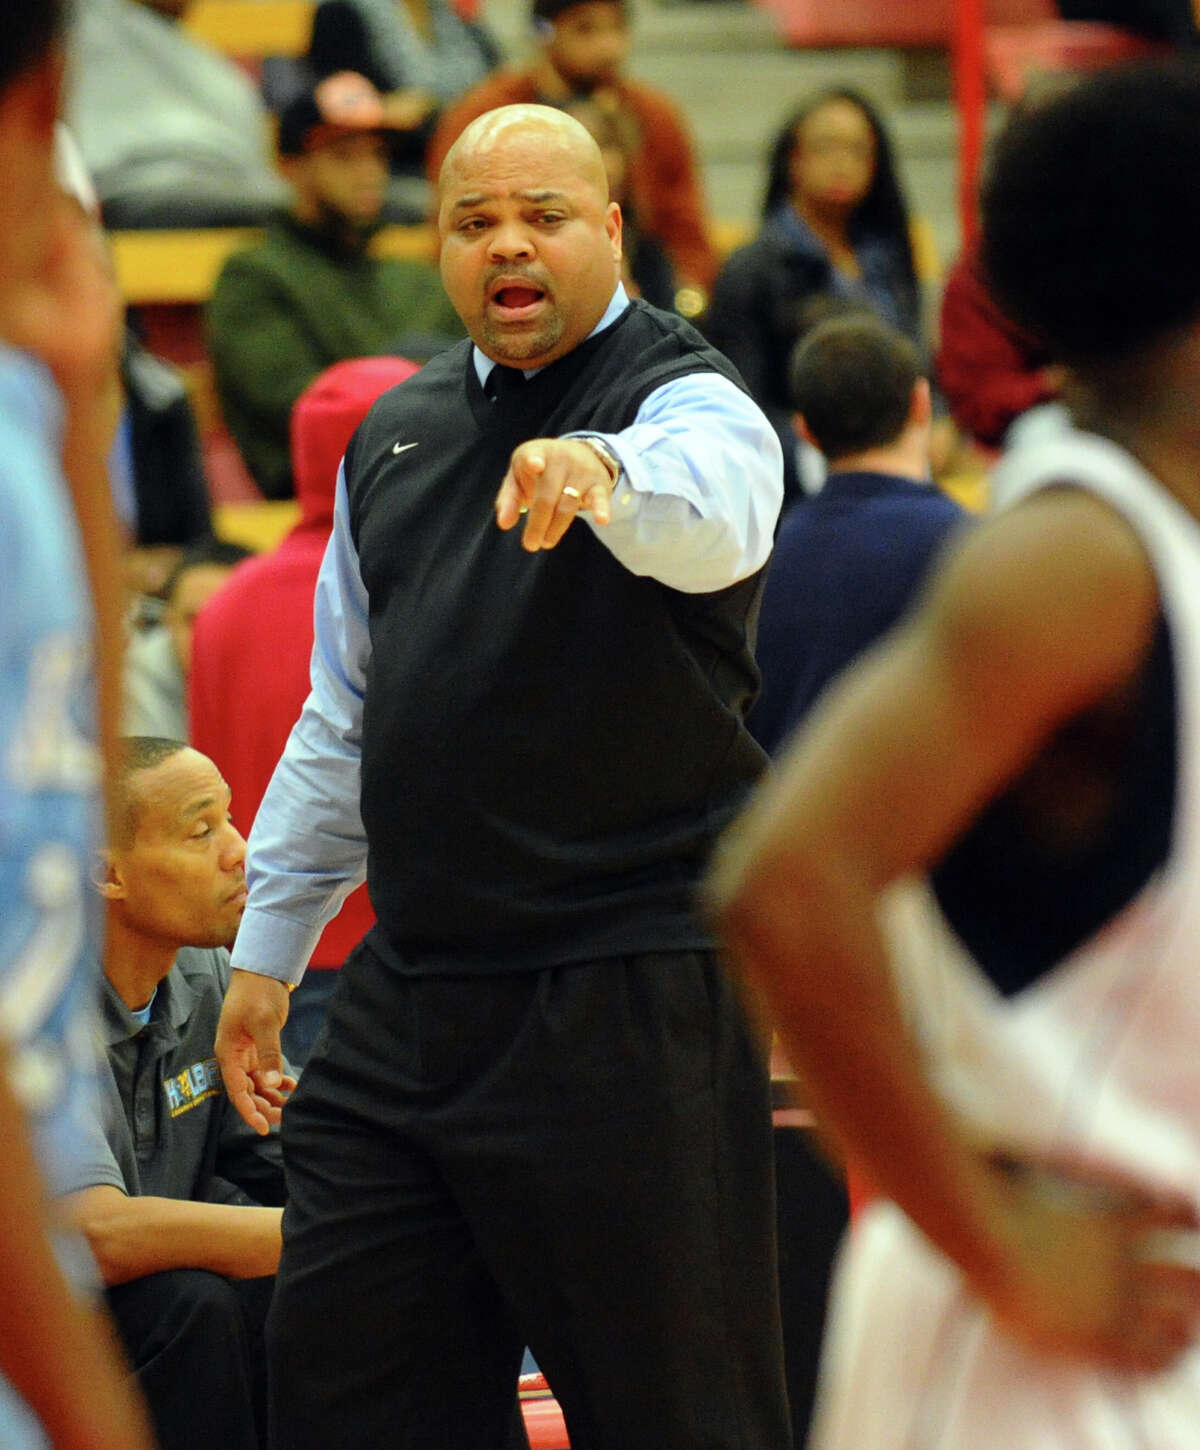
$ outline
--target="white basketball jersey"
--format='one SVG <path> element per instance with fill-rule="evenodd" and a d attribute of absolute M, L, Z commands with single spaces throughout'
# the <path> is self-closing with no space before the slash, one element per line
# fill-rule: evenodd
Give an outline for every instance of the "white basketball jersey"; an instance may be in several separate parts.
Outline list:
<path fill-rule="evenodd" d="M 1182 1192 L 1200 1204 L 1200 674 L 1200 525 L 1123 450 L 1093 435 L 1068 430 L 1009 457 L 993 480 L 996 499 L 1006 505 L 1049 485 L 1070 483 L 1103 497 L 1131 523 L 1152 561 L 1170 636 L 1176 684 L 1178 749 L 1173 837 L 1168 861 L 1136 897 L 1098 933 L 1017 997 L 1002 999 L 948 931 L 924 885 L 902 882 L 883 907 L 898 976 L 934 1065 L 939 1088 L 956 1107 L 1000 1139 L 1109 1168 Z M 1193 1349 L 1173 1371 L 1155 1377 L 1119 1376 L 1039 1358 L 1000 1332 L 978 1300 L 966 1294 L 956 1267 L 935 1251 L 893 1204 L 869 1208 L 851 1234 L 837 1272 L 824 1351 L 822 1395 L 811 1450 L 1200 1450 L 1200 1351 Z"/>

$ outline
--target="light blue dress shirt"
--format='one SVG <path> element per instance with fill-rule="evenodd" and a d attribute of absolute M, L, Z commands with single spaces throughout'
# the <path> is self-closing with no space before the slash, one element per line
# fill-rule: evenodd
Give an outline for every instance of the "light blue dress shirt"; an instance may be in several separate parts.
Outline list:
<path fill-rule="evenodd" d="M 270 783 L 250 834 L 248 863 L 249 899 L 233 953 L 233 966 L 294 983 L 299 981 L 320 934 L 351 890 L 365 880 L 367 847 L 359 809 L 362 706 L 370 651 L 368 601 L 350 531 L 344 471 L 337 483 L 334 528 L 317 583 L 310 695 Z M 706 593 L 724 589 L 760 569 L 769 556 L 782 498 L 782 454 L 774 429 L 747 395 L 721 375 L 705 371 L 665 383 L 646 398 L 631 425 L 617 434 L 574 434 L 602 438 L 621 462 L 608 525 L 598 527 L 587 513 L 579 518 L 628 570 L 683 592 Z M 594 333 L 612 324 L 630 303 L 619 284 Z M 495 365 L 476 348 L 473 360 L 482 383 Z"/>

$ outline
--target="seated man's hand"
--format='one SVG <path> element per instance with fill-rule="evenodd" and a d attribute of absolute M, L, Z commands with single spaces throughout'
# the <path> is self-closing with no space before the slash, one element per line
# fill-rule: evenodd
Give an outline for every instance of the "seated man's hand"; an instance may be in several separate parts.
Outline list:
<path fill-rule="evenodd" d="M 244 970 L 234 970 L 224 1003 L 217 1032 L 215 1048 L 228 1097 L 246 1123 L 263 1136 L 278 1122 L 288 1094 L 295 1088 L 296 1080 L 284 1073 L 279 1034 L 288 1016 L 288 986 L 277 979 Z"/>
<path fill-rule="evenodd" d="M 498 527 L 506 531 L 518 523 L 523 512 L 526 518 L 521 545 L 530 552 L 554 548 L 566 533 L 578 512 L 590 509 L 597 524 L 608 524 L 611 514 L 610 501 L 615 480 L 591 445 L 578 438 L 544 439 L 530 440 L 515 449 L 495 502 Z"/>

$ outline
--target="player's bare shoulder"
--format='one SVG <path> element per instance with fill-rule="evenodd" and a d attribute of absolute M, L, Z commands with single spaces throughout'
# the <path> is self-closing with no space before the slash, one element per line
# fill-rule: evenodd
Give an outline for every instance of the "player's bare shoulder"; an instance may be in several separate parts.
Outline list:
<path fill-rule="evenodd" d="M 947 559 L 930 592 L 924 620 L 940 651 L 957 671 L 978 676 L 983 694 L 1018 689 L 1022 695 L 1043 693 L 1056 709 L 1081 708 L 1136 672 L 1150 647 L 1159 606 L 1158 587 L 1149 557 L 1134 527 L 1112 505 L 1067 481 L 1043 490 L 968 531 Z"/>

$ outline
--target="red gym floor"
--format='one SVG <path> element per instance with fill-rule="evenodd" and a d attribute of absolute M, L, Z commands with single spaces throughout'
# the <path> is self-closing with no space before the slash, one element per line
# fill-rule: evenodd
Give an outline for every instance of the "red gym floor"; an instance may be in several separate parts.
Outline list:
<path fill-rule="evenodd" d="M 569 1450 L 569 1443 L 561 1410 L 541 1373 L 521 1375 L 520 1380 L 520 1401 L 531 1450 Z"/>

